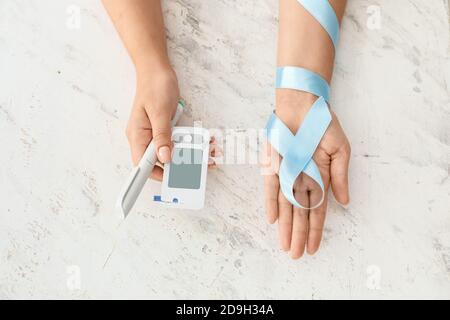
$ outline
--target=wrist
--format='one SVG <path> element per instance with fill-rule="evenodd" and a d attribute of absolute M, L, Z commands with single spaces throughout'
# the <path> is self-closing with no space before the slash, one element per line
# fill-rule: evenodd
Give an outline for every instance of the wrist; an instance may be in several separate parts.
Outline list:
<path fill-rule="evenodd" d="M 168 73 L 173 72 L 173 69 L 168 58 L 169 57 L 154 57 L 148 58 L 148 55 L 147 58 L 136 59 L 134 62 L 135 67 L 138 78 L 144 76 L 142 75 L 155 74 Z"/>
<path fill-rule="evenodd" d="M 307 92 L 289 89 L 276 89 L 276 113 L 279 118 L 283 121 L 290 130 L 294 133 L 298 130 L 306 115 L 314 103 L 317 99 L 317 96 Z"/>
<path fill-rule="evenodd" d="M 175 72 L 173 68 L 168 64 L 160 64 L 156 65 L 142 65 L 136 68 L 136 74 L 138 86 L 140 84 L 147 85 L 153 83 L 177 82 L 177 77 Z"/>

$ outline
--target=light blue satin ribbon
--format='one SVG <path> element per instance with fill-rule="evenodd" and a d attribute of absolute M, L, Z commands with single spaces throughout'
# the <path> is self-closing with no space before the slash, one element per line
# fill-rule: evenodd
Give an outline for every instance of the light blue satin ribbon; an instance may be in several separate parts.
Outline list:
<path fill-rule="evenodd" d="M 318 168 L 312 158 L 315 151 L 331 121 L 331 115 L 327 104 L 330 98 L 330 91 L 329 84 L 319 75 L 307 69 L 291 66 L 277 67 L 276 88 L 284 88 L 309 92 L 319 97 L 313 105 L 295 135 L 286 126 L 273 112 L 266 126 L 267 139 L 283 158 L 279 170 L 279 176 L 281 189 L 285 197 L 295 206 L 306 209 L 295 199 L 294 190 L 294 184 L 298 176 L 303 172 L 313 179 L 320 187 L 322 191 L 322 197 L 319 203 L 314 205 L 309 209 L 321 206 L 325 194 L 324 185 Z M 329 35 L 336 50 L 339 35 L 339 25 L 337 17 L 328 0 L 297 0 L 301 5 L 318 21 Z"/>
<path fill-rule="evenodd" d="M 333 9 L 328 0 L 298 0 L 299 3 L 319 22 L 329 35 L 332 41 L 336 50 L 339 39 L 339 23 L 336 15 Z"/>
<path fill-rule="evenodd" d="M 329 103 L 330 97 L 330 89 L 328 83 L 319 75 L 309 70 L 303 68 L 290 66 L 286 66 L 284 67 L 278 67 L 276 77 L 276 88 L 295 89 L 295 90 L 304 91 L 308 92 L 320 97 L 321 95 Z"/>

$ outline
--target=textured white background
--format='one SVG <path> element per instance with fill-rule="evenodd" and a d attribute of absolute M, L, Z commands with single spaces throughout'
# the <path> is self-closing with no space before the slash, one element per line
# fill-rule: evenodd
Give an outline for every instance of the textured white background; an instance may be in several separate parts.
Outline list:
<path fill-rule="evenodd" d="M 164 210 L 150 202 L 157 184 L 148 183 L 130 218 L 118 230 L 113 211 L 116 196 L 131 167 L 124 131 L 134 91 L 134 71 L 127 55 L 99 1 L 83 0 L 0 0 L 0 298 L 402 298 L 450 298 L 450 201 L 449 197 L 450 129 L 450 38 L 448 0 L 350 0 L 343 26 L 334 79 L 332 104 L 348 135 L 353 147 L 350 178 L 352 203 L 346 211 L 331 199 L 322 248 L 318 255 L 293 262 L 278 247 L 276 228 L 265 223 L 262 182 L 257 166 L 243 165 L 223 166 L 209 175 L 206 208 L 198 213 Z M 200 119 L 205 127 L 243 129 L 263 127 L 273 107 L 273 82 L 277 19 L 277 0 L 176 0 L 164 2 L 171 57 L 179 77 L 182 93 L 190 105 L 185 124 Z M 372 31 L 367 27 L 369 5 L 381 7 L 381 29 Z M 80 29 L 67 28 L 67 10 L 72 3 L 81 9 Z"/>

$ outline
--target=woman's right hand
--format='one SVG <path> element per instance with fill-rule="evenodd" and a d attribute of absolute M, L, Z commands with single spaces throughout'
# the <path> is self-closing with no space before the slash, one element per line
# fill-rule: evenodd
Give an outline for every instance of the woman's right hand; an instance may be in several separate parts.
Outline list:
<path fill-rule="evenodd" d="M 176 110 L 180 96 L 177 78 L 174 70 L 170 67 L 164 67 L 157 69 L 137 70 L 137 83 L 134 103 L 127 126 L 126 133 L 130 145 L 133 164 L 137 165 L 141 159 L 149 143 L 153 140 L 157 152 L 158 160 L 162 163 L 170 162 L 172 145 L 171 138 L 171 120 Z M 158 180 L 162 180 L 163 170 L 159 166 L 155 166 L 152 173 L 151 178 Z"/>

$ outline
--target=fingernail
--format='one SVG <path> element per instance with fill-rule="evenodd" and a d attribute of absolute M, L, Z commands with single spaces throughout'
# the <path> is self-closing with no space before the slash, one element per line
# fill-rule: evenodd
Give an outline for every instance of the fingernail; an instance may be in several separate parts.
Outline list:
<path fill-rule="evenodd" d="M 339 205 L 345 209 L 348 209 L 349 207 L 349 203 L 345 204 L 343 204 L 338 202 Z"/>
<path fill-rule="evenodd" d="M 158 152 L 160 161 L 164 163 L 166 163 L 170 161 L 171 156 L 170 152 L 170 148 L 167 146 L 163 146 L 161 147 L 160 147 Z"/>

